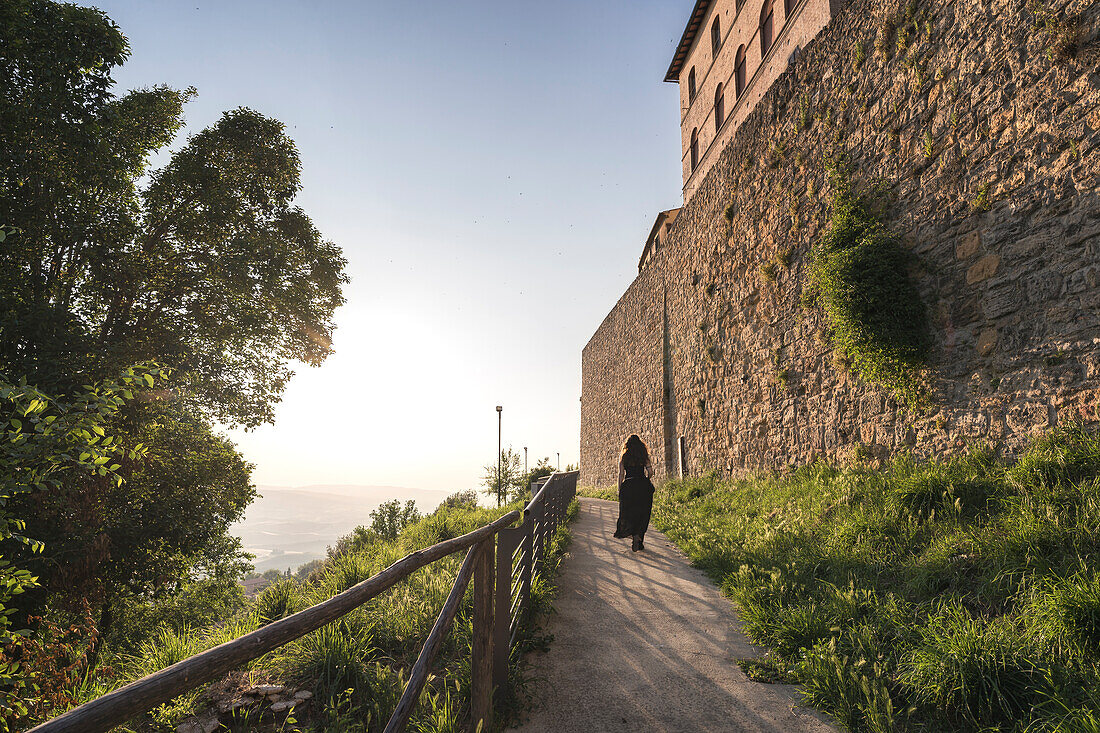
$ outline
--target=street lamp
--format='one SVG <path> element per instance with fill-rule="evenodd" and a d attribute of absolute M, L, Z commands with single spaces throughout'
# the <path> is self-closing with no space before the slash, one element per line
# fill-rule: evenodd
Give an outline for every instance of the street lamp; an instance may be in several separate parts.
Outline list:
<path fill-rule="evenodd" d="M 498 462 L 497 485 L 497 490 L 498 506 L 501 506 L 502 472 L 501 462 L 502 458 L 502 447 L 501 443 L 502 429 L 502 406 L 497 404 L 496 409 L 498 416 L 498 447 L 497 454 Z"/>
<path fill-rule="evenodd" d="M 560 468 L 560 452 L 557 452 L 557 468 L 560 473 L 561 466 Z"/>
<path fill-rule="evenodd" d="M 528 473 L 528 447 L 524 446 L 524 474 Z"/>

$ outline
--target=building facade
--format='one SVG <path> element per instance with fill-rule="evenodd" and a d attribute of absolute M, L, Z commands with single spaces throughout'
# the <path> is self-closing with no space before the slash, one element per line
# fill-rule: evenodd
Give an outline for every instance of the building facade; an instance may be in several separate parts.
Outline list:
<path fill-rule="evenodd" d="M 844 0 L 697 0 L 664 81 L 679 83 L 681 111 L 683 190 L 684 201 L 689 200 L 747 115 L 777 78 L 840 9 Z"/>
<path fill-rule="evenodd" d="M 656 218 L 639 260 L 638 269 L 640 273 L 650 260 L 667 240 L 670 229 L 681 209 L 677 208 L 660 212 Z"/>
<path fill-rule="evenodd" d="M 1029 5 L 978 0 L 921 0 L 918 32 L 899 34 L 911 6 L 892 0 L 853 0 L 804 48 L 801 59 L 773 82 L 710 166 L 670 228 L 652 242 L 638 274 L 585 346 L 581 358 L 580 484 L 612 487 L 624 438 L 635 432 L 648 444 L 657 479 L 714 470 L 728 476 L 856 457 L 949 456 L 986 443 L 1012 454 L 1060 424 L 1100 425 L 1100 92 L 1096 46 L 1076 57 L 1051 58 L 1049 36 L 1039 31 Z M 857 376 L 830 339 L 830 322 L 820 305 L 811 305 L 813 249 L 831 227 L 829 152 L 843 155 L 854 181 L 879 187 L 882 221 L 916 257 L 911 276 L 928 310 L 932 343 L 923 375 L 928 403 L 914 411 L 882 387 Z M 1100 3 L 1051 0 L 1050 13 L 1074 13 L 1082 45 L 1100 37 Z M 786 150 L 767 164 L 746 166 L 779 139 Z M 858 48 L 866 49 L 866 63 L 856 62 Z"/>

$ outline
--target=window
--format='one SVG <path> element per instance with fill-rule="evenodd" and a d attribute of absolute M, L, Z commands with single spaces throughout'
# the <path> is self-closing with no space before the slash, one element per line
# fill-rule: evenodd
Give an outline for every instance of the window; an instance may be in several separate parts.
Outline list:
<path fill-rule="evenodd" d="M 716 133 L 720 130 L 724 121 L 724 102 L 723 85 L 719 83 L 715 93 L 714 114 L 715 129 Z"/>
<path fill-rule="evenodd" d="M 739 13 L 743 6 L 744 6 L 745 0 L 736 0 L 735 5 L 735 13 Z"/>
<path fill-rule="evenodd" d="M 693 66 L 688 73 L 688 92 L 689 102 L 694 99 L 696 92 L 696 74 L 695 69 Z"/>
<path fill-rule="evenodd" d="M 761 57 L 765 57 L 772 44 L 774 37 L 773 8 L 773 4 L 772 0 L 766 0 L 761 13 L 760 26 L 760 37 Z"/>
<path fill-rule="evenodd" d="M 696 128 L 692 130 L 690 141 L 690 154 L 691 170 L 694 171 L 698 165 L 699 156 L 698 133 L 698 129 Z"/>
<path fill-rule="evenodd" d="M 792 12 L 797 4 L 797 0 L 784 0 L 784 21 L 790 18 Z"/>
<path fill-rule="evenodd" d="M 721 45 L 721 35 L 719 18 L 716 17 L 712 25 L 711 30 L 712 56 L 716 57 Z"/>
<path fill-rule="evenodd" d="M 739 99 L 745 90 L 747 81 L 746 64 L 746 48 L 743 44 L 738 50 L 735 61 L 735 88 L 736 98 Z"/>

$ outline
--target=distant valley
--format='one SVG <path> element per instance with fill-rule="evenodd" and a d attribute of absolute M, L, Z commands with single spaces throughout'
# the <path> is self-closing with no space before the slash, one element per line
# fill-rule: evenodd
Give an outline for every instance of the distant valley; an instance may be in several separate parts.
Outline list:
<path fill-rule="evenodd" d="M 259 497 L 248 507 L 244 519 L 231 527 L 231 532 L 241 538 L 246 550 L 255 555 L 254 565 L 259 573 L 272 568 L 285 570 L 325 556 L 327 548 L 358 525 L 369 525 L 371 511 L 389 499 L 414 500 L 421 512 L 429 512 L 435 509 L 451 491 L 382 486 L 330 485 L 313 485 L 297 487 L 257 486 Z"/>

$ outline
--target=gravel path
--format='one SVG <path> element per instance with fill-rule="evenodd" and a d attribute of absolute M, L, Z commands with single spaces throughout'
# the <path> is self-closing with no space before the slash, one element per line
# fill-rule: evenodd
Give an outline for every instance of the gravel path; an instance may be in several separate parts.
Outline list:
<path fill-rule="evenodd" d="M 631 553 L 629 541 L 612 538 L 618 506 L 613 502 L 582 498 L 579 517 L 572 526 L 573 542 L 563 563 L 558 595 L 546 631 L 554 636 L 547 653 L 529 655 L 534 707 L 518 730 L 533 733 L 559 733 L 736 731 L 836 733 L 820 714 L 796 705 L 793 687 L 754 683 L 741 672 L 735 659 L 763 655 L 740 631 L 735 608 L 703 573 L 693 568 L 668 538 L 650 528 L 644 552 Z"/>

